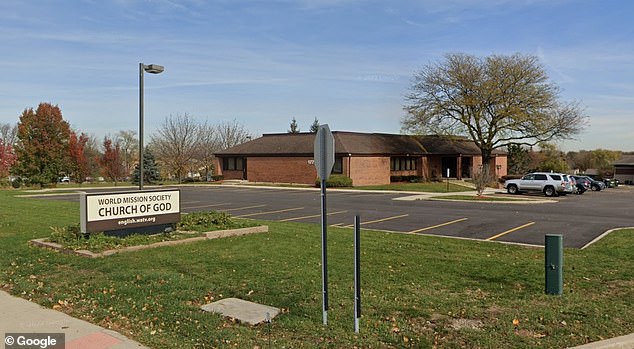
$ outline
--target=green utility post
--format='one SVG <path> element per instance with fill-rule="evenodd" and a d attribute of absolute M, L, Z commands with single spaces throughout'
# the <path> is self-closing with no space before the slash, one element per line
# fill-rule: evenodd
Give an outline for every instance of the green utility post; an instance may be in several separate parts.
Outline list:
<path fill-rule="evenodd" d="M 563 288 L 563 235 L 559 234 L 545 234 L 545 293 L 551 295 L 561 295 Z"/>

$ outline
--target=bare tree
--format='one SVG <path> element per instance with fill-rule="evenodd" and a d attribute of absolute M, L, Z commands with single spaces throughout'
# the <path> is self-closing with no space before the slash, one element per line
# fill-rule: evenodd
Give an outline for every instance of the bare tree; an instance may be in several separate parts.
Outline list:
<path fill-rule="evenodd" d="M 131 130 L 121 130 L 116 136 L 116 143 L 118 143 L 120 147 L 122 160 L 125 174 L 126 176 L 130 176 L 134 168 L 134 164 L 138 161 L 138 143 L 139 141 L 136 137 L 136 132 Z"/>
<path fill-rule="evenodd" d="M 443 135 L 461 135 L 473 140 L 481 151 L 483 166 L 488 167 L 493 150 L 513 144 L 533 145 L 554 140 L 571 138 L 585 127 L 587 119 L 577 102 L 559 102 L 559 88 L 551 82 L 537 57 L 518 54 L 509 56 L 495 55 L 482 58 L 464 54 L 447 54 L 444 61 L 426 66 L 414 76 L 404 107 L 407 114 L 402 121 L 403 130 L 418 133 L 433 133 Z"/>
<path fill-rule="evenodd" d="M 158 160 L 164 163 L 166 167 L 176 175 L 180 184 L 183 176 L 187 168 L 194 161 L 198 147 L 199 126 L 192 117 L 187 114 L 173 116 L 167 117 L 155 135 L 152 135 L 151 140 L 152 145 Z"/>
<path fill-rule="evenodd" d="M 12 125 L 8 123 L 4 123 L 6 124 L 0 124 L 0 142 L 1 144 L 14 146 L 17 140 L 17 132 L 18 130 L 17 125 Z"/>
<path fill-rule="evenodd" d="M 88 139 L 84 147 L 84 153 L 88 162 L 88 168 L 87 172 L 90 177 L 97 177 L 100 175 L 101 167 L 100 162 L 103 155 L 100 150 L 100 145 L 95 135 L 90 134 L 92 135 L 88 135 Z"/>
<path fill-rule="evenodd" d="M 205 177 L 208 181 L 211 174 L 215 158 L 215 153 L 221 149 L 219 135 L 216 127 L 206 122 L 200 125 L 198 131 L 198 143 L 199 141 L 198 149 L 196 153 L 196 158 L 201 165 L 205 167 Z"/>
<path fill-rule="evenodd" d="M 223 150 L 243 143 L 251 139 L 252 135 L 245 129 L 243 125 L 235 120 L 231 122 L 225 122 L 221 123 L 216 126 L 220 143 L 220 149 Z"/>

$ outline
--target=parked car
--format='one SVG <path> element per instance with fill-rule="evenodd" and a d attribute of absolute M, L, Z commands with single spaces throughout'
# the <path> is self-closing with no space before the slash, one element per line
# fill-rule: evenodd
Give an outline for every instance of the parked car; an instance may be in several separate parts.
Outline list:
<path fill-rule="evenodd" d="M 518 194 L 524 192 L 542 192 L 545 196 L 550 197 L 560 195 L 564 195 L 568 192 L 573 192 L 569 181 L 565 181 L 563 175 L 558 173 L 535 172 L 527 174 L 520 179 L 509 180 L 505 181 L 504 186 L 509 194 Z"/>
<path fill-rule="evenodd" d="M 613 178 L 609 179 L 604 179 L 603 181 L 605 184 L 607 188 L 609 188 L 618 187 L 619 181 Z"/>
<path fill-rule="evenodd" d="M 605 189 L 606 187 L 605 183 L 601 181 L 595 179 L 589 176 L 582 176 L 580 177 L 584 178 L 589 181 L 590 185 L 590 190 L 595 191 L 599 191 Z"/>
<path fill-rule="evenodd" d="M 70 178 L 67 176 L 63 176 L 65 177 L 60 177 L 59 180 L 60 183 L 70 183 Z"/>
<path fill-rule="evenodd" d="M 562 178 L 565 183 L 565 189 L 563 193 L 560 195 L 565 195 L 569 193 L 574 193 L 578 194 L 578 191 L 576 185 L 576 181 L 570 176 L 565 174 L 561 174 Z"/>
<path fill-rule="evenodd" d="M 578 194 L 582 194 L 586 191 L 591 189 L 591 182 L 587 177 L 583 176 L 579 176 L 573 175 L 574 176 L 569 176 L 572 177 L 576 182 L 577 192 Z"/>

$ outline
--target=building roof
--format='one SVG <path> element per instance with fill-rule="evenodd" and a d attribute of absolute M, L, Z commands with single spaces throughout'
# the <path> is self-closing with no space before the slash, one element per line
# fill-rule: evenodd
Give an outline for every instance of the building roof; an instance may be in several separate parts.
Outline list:
<path fill-rule="evenodd" d="M 480 149 L 471 141 L 461 138 L 450 138 L 435 136 L 417 136 L 396 134 L 366 133 L 336 131 L 332 132 L 335 141 L 335 153 L 341 155 L 387 155 L 391 156 L 406 155 L 448 154 L 457 155 L 481 155 Z M 266 134 L 261 137 L 216 153 L 217 156 L 312 156 L 314 152 L 315 133 L 282 133 L 278 134 Z"/>
<path fill-rule="evenodd" d="M 626 155 L 622 155 L 622 157 L 618 160 L 614 162 L 613 163 L 614 166 L 634 166 L 634 155 L 632 154 L 628 154 Z"/>

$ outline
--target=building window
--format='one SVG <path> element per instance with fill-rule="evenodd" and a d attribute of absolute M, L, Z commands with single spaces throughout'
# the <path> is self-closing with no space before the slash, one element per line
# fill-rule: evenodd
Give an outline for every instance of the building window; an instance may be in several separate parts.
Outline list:
<path fill-rule="evenodd" d="M 241 157 L 225 157 L 227 158 L 223 158 L 223 170 L 236 170 L 240 171 L 243 170 L 243 158 Z"/>
<path fill-rule="evenodd" d="M 389 160 L 391 160 L 391 171 L 399 171 L 416 170 L 416 165 L 417 159 L 412 157 L 393 157 Z"/>
<path fill-rule="evenodd" d="M 341 157 L 335 157 L 335 160 L 332 171 L 333 174 L 343 174 L 343 158 Z"/>

